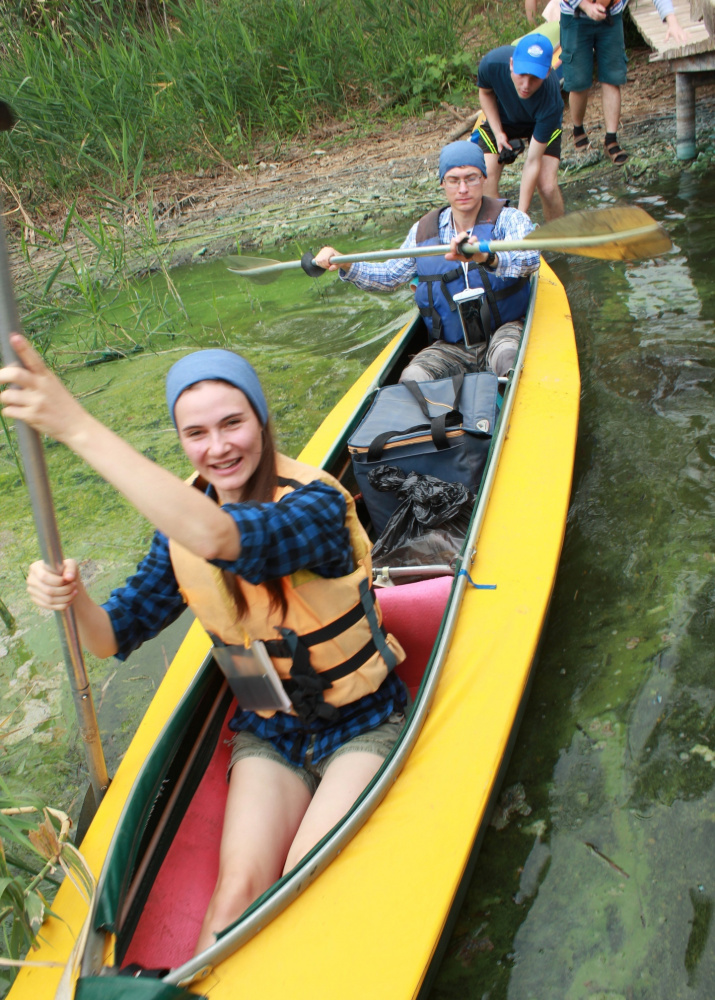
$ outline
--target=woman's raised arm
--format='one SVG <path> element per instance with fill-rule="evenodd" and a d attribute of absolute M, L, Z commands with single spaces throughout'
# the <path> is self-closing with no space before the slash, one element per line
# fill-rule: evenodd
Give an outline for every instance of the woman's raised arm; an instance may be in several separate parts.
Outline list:
<path fill-rule="evenodd" d="M 206 559 L 236 559 L 240 552 L 240 538 L 234 520 L 209 498 L 145 457 L 87 412 L 47 367 L 40 356 L 23 336 L 12 334 L 11 344 L 24 366 L 9 366 L 0 370 L 0 383 L 10 383 L 0 397 L 6 417 L 22 420 L 39 432 L 46 434 L 63 443 L 91 466 L 159 530 L 195 554 Z"/>

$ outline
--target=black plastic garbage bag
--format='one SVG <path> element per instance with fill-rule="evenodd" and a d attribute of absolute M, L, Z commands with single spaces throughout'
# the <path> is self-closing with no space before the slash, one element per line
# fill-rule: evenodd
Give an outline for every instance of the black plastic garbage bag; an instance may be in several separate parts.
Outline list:
<path fill-rule="evenodd" d="M 474 505 L 475 497 L 462 483 L 446 482 L 433 476 L 414 473 L 406 474 L 399 467 L 382 465 L 370 471 L 367 478 L 373 488 L 382 492 L 396 492 L 400 504 L 388 521 L 372 551 L 373 565 L 378 566 L 401 566 L 449 564 L 459 552 L 464 541 Z"/>

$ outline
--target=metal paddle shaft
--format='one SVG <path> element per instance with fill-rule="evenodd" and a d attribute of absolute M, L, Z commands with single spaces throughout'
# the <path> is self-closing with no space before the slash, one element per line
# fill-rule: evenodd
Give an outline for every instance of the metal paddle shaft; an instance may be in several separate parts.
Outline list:
<path fill-rule="evenodd" d="M 67 611 L 56 613 L 61 642 L 88 766 L 95 804 L 99 804 L 109 783 L 92 695 L 80 645 L 74 612 L 70 607 Z M 55 517 L 43 450 L 39 434 L 22 421 L 16 421 L 16 431 L 43 561 L 53 569 L 60 572 L 63 564 L 62 548 Z M 10 344 L 10 333 L 21 331 L 12 287 L 4 228 L 0 214 L 0 351 L 5 365 L 21 364 Z"/>
<path fill-rule="evenodd" d="M 671 249 L 672 243 L 666 232 L 644 209 L 631 206 L 616 206 L 611 208 L 574 212 L 553 221 L 530 232 L 524 239 L 480 241 L 474 244 L 463 244 L 462 249 L 466 253 L 533 250 L 563 252 L 602 259 L 635 260 L 664 253 Z M 329 259 L 331 264 L 346 264 L 443 255 L 451 250 L 450 244 L 371 251 L 347 255 L 336 255 Z M 252 279 L 267 280 L 283 271 L 303 268 L 303 261 L 271 262 L 265 266 L 255 267 L 256 258 L 246 258 L 249 266 L 228 267 L 231 272 Z"/>

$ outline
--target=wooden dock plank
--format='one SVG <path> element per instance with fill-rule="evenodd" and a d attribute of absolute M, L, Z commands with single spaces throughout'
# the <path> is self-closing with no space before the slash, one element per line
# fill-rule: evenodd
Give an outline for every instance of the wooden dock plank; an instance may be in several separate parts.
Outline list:
<path fill-rule="evenodd" d="M 655 51 L 649 61 L 679 59 L 709 51 L 715 50 L 715 41 L 709 35 L 703 21 L 695 22 L 691 20 L 691 9 L 690 0 L 673 0 L 674 10 L 680 24 L 686 31 L 689 42 L 685 45 L 675 45 L 672 39 L 665 41 L 667 26 L 660 18 L 651 0 L 631 0 L 628 9 L 641 35 Z"/>

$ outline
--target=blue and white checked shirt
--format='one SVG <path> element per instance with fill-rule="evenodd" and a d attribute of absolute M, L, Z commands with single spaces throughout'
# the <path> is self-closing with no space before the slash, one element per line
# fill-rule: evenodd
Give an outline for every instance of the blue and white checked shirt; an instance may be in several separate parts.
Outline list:
<path fill-rule="evenodd" d="M 213 564 L 255 584 L 281 578 L 305 567 L 326 578 L 336 578 L 354 571 L 352 551 L 345 522 L 346 506 L 344 497 L 332 487 L 317 480 L 292 490 L 278 502 L 222 505 L 235 520 L 241 537 L 241 553 L 236 561 L 214 560 Z M 300 765 L 314 736 L 312 759 L 316 762 L 355 736 L 385 722 L 394 711 L 400 711 L 405 702 L 404 686 L 397 676 L 390 673 L 378 691 L 339 709 L 339 720 L 329 726 L 319 722 L 308 728 L 301 720 L 281 712 L 266 720 L 252 712 L 237 711 L 230 728 L 251 731 L 261 738 L 269 739 L 286 758 Z M 118 646 L 117 657 L 121 660 L 177 619 L 186 606 L 177 584 L 169 554 L 168 537 L 156 531 L 149 552 L 123 587 L 114 590 L 103 607 L 108 612 Z"/>
<path fill-rule="evenodd" d="M 339 269 L 339 275 L 343 280 L 347 280 L 364 290 L 388 290 L 410 281 L 417 276 L 416 258 L 401 258 L 378 263 L 360 262 L 351 264 L 347 270 Z M 498 264 L 493 273 L 500 277 L 520 277 L 534 272 L 539 268 L 540 255 L 538 250 L 523 251 L 498 251 Z M 529 216 L 515 208 L 504 208 L 498 216 L 494 229 L 492 240 L 521 240 L 535 228 Z M 447 206 L 439 215 L 439 239 L 442 244 L 448 244 L 458 233 L 453 225 L 451 208 Z M 402 245 L 403 250 L 417 247 L 417 223 L 414 223 Z"/>

